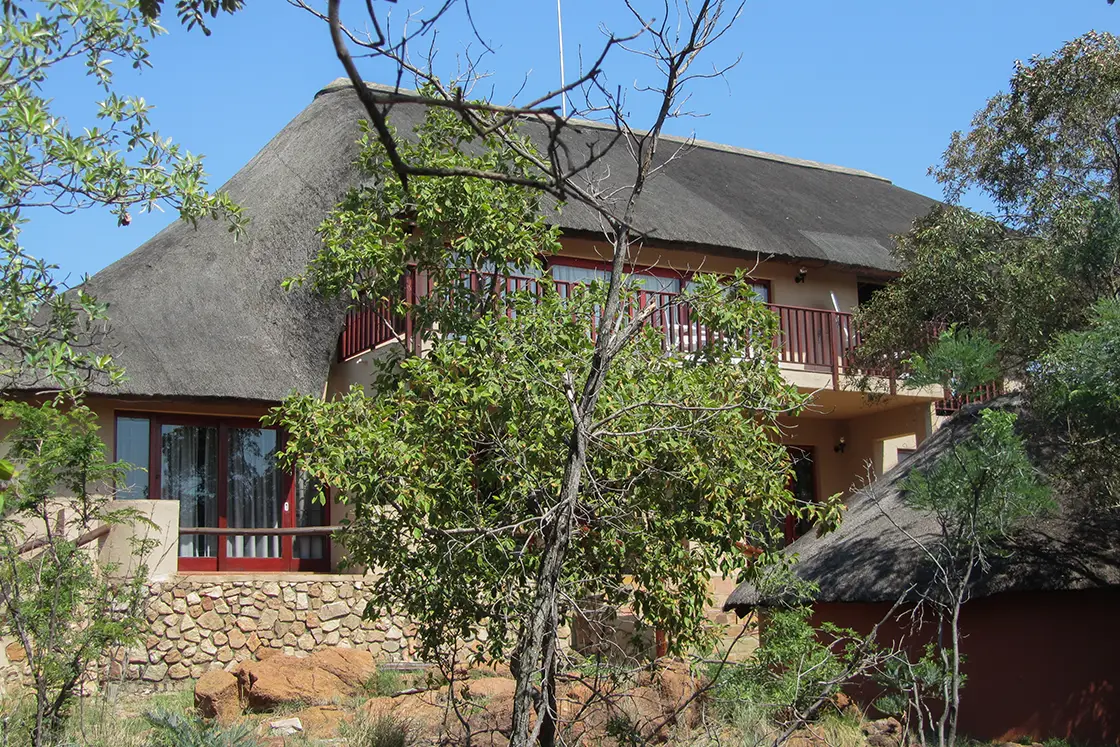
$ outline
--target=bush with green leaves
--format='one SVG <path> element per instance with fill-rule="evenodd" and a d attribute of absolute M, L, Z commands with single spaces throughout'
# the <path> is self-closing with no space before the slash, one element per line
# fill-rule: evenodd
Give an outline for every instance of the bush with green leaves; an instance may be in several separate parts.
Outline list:
<path fill-rule="evenodd" d="M 1060 335 L 1048 353 L 1039 361 L 1032 375 L 1029 400 L 1034 411 L 1059 443 L 1061 456 L 1052 470 L 1057 478 L 1074 487 L 1067 493 L 1082 498 L 1082 508 L 1109 509 L 1120 504 L 1120 421 L 1120 303 L 1115 299 L 1104 299 L 1095 306 L 1093 316 L 1085 329 Z"/>
<path fill-rule="evenodd" d="M 906 386 L 917 388 L 940 385 L 953 396 L 964 396 L 1002 378 L 999 363 L 1000 346 L 990 340 L 983 332 L 951 325 L 947 330 L 942 331 L 925 355 L 915 354 L 908 360 Z"/>
<path fill-rule="evenodd" d="M 105 460 L 105 446 L 98 433 L 95 414 L 78 402 L 61 399 L 38 405 L 12 401 L 0 403 L 0 419 L 16 424 L 4 442 L 16 473 L 0 489 L 4 507 L 0 516 L 0 635 L 15 640 L 23 650 L 34 693 L 35 716 L 31 724 L 32 742 L 38 747 L 58 737 L 79 689 L 104 656 L 135 641 L 142 631 L 146 567 L 138 561 L 126 580 L 114 580 L 115 568 L 98 562 L 96 544 L 81 546 L 93 529 L 141 521 L 134 511 L 111 509 L 110 501 L 115 483 L 123 474 L 123 465 Z M 137 560 L 148 550 L 142 542 L 134 548 Z"/>

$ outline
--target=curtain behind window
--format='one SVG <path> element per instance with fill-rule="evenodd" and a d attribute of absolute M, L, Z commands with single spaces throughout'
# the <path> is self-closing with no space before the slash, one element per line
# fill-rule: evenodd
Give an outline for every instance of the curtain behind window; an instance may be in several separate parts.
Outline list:
<path fill-rule="evenodd" d="M 161 430 L 161 498 L 165 500 L 177 500 L 180 504 L 180 527 L 217 527 L 218 443 L 218 429 L 214 427 L 175 425 L 162 425 Z M 217 538 L 213 536 L 179 536 L 179 553 L 180 557 L 216 557 Z"/>
<path fill-rule="evenodd" d="M 227 526 L 250 528 L 279 528 L 281 524 L 281 499 L 283 488 L 283 473 L 277 468 L 276 455 L 278 439 L 276 430 L 258 429 L 230 428 L 228 440 Z M 228 557 L 247 558 L 281 558 L 281 538 L 277 535 L 249 536 L 230 535 L 226 537 L 226 552 Z"/>

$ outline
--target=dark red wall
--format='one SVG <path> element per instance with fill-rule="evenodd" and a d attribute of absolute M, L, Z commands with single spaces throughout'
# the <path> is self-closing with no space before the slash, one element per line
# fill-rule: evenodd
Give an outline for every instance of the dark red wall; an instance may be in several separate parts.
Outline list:
<path fill-rule="evenodd" d="M 1007 593 L 968 602 L 962 612 L 963 650 L 967 658 L 963 669 L 968 679 L 962 694 L 960 731 L 978 739 L 1001 740 L 1063 738 L 1090 744 L 1120 744 L 1120 590 L 1081 591 Z M 888 612 L 889 604 L 818 604 L 816 617 L 866 633 Z M 900 640 L 901 627 L 896 625 L 881 627 L 880 641 Z M 871 701 L 875 694 L 865 691 L 860 698 Z"/>

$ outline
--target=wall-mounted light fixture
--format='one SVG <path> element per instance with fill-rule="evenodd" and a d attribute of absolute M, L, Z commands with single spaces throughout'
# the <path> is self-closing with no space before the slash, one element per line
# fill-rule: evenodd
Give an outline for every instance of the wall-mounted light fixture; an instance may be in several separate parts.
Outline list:
<path fill-rule="evenodd" d="M 801 267 L 795 277 L 794 280 L 795 283 L 804 283 L 806 279 L 807 275 L 807 270 L 805 267 Z"/>
<path fill-rule="evenodd" d="M 834 448 L 835 453 L 844 453 L 846 446 L 846 441 L 844 437 L 841 437 L 838 442 Z"/>

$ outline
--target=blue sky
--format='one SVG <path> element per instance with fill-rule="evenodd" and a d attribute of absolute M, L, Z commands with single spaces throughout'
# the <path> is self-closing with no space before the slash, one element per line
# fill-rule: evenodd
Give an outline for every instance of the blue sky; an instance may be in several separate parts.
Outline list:
<path fill-rule="evenodd" d="M 933 196 L 941 195 L 926 170 L 938 160 L 953 130 L 964 128 L 989 96 L 1005 87 L 1015 60 L 1056 50 L 1063 42 L 1093 28 L 1120 34 L 1120 9 L 1102 0 L 748 0 L 740 19 L 707 58 L 714 65 L 742 59 L 723 79 L 697 84 L 690 107 L 708 116 L 673 122 L 672 133 L 863 169 L 888 177 L 900 186 Z M 136 77 L 129 70 L 119 76 L 122 90 L 142 95 L 156 107 L 152 118 L 161 131 L 205 158 L 213 187 L 233 175 L 327 83 L 342 75 L 323 24 L 281 0 L 247 0 L 245 12 L 215 21 L 211 38 L 179 29 L 169 13 L 164 22 L 170 33 L 151 43 L 153 68 Z M 505 101 L 525 81 L 527 91 L 545 90 L 559 81 L 554 0 L 475 0 L 474 13 L 481 33 L 495 51 L 483 64 L 493 74 L 478 91 Z M 73 282 L 125 255 L 176 217 L 167 213 L 136 217 L 130 227 L 120 228 L 108 213 L 91 211 L 76 216 L 35 213 L 23 237 L 28 252 L 52 261 Z M 563 0 L 568 77 L 575 73 L 581 48 L 587 55 L 601 46 L 601 24 L 624 33 L 633 23 L 618 11 L 619 0 Z M 75 70 L 52 81 L 47 91 L 74 125 L 86 125 L 97 93 Z M 450 69 L 466 43 L 478 45 L 461 19 L 451 17 L 438 38 L 441 63 Z M 607 61 L 609 80 L 624 86 L 650 79 L 651 72 L 625 53 Z M 385 82 L 389 71 L 366 65 L 364 77 Z M 647 122 L 640 97 L 632 98 L 636 124 Z M 401 0 L 400 9 L 421 5 L 415 0 Z"/>

